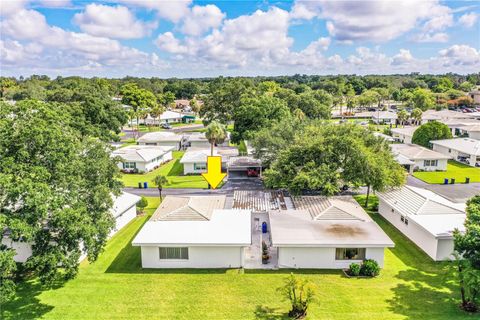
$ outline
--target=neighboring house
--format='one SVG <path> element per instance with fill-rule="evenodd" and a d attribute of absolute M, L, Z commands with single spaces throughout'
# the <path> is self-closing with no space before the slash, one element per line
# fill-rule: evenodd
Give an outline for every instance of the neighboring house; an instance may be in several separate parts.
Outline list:
<path fill-rule="evenodd" d="M 385 140 L 389 142 L 393 142 L 396 140 L 391 136 L 387 135 L 380 132 L 373 132 L 373 135 L 377 137 L 383 138 Z"/>
<path fill-rule="evenodd" d="M 183 121 L 183 114 L 178 112 L 170 111 L 166 111 L 162 113 L 160 117 L 160 123 L 179 123 Z"/>
<path fill-rule="evenodd" d="M 176 197 L 167 196 L 150 219 L 142 228 L 133 241 L 131 245 L 141 247 L 142 268 L 239 268 L 244 266 L 244 249 L 251 245 L 251 213 L 247 210 L 224 210 L 225 196 Z"/>
<path fill-rule="evenodd" d="M 465 136 L 465 135 L 472 139 L 479 140 L 480 140 L 480 125 L 466 125 L 468 126 L 463 126 L 458 128 L 459 132 L 458 136 Z"/>
<path fill-rule="evenodd" d="M 162 131 L 155 132 L 150 132 L 145 134 L 138 139 L 137 143 L 140 145 L 148 145 L 161 146 L 172 147 L 176 150 L 181 150 L 185 144 L 186 140 L 183 135 L 172 132 Z"/>
<path fill-rule="evenodd" d="M 292 198 L 297 210 L 275 211 L 269 212 L 270 227 L 272 246 L 277 249 L 278 263 L 278 268 L 306 268 L 339 269 L 347 268 L 353 262 L 360 263 L 366 259 L 374 259 L 383 267 L 385 247 L 394 247 L 393 242 L 352 197 L 338 197 L 305 196 Z"/>
<path fill-rule="evenodd" d="M 480 125 L 480 121 L 476 119 L 472 119 L 470 118 L 468 119 L 457 119 L 437 120 L 440 122 L 448 126 L 453 136 L 461 136 L 462 134 L 461 128 L 468 126 L 471 126 Z"/>
<path fill-rule="evenodd" d="M 167 146 L 157 146 L 137 145 L 133 145 L 114 150 L 111 156 L 120 157 L 121 161 L 118 163 L 118 167 L 125 172 L 137 172 L 141 173 L 148 172 L 157 168 L 163 163 L 172 160 L 172 151 L 175 147 Z"/>
<path fill-rule="evenodd" d="M 193 132 L 185 134 L 186 144 L 187 147 L 198 148 L 210 148 L 210 143 L 206 137 L 204 132 Z M 229 146 L 230 135 L 227 131 L 227 136 L 224 142 L 221 144 L 215 145 L 218 146 Z"/>
<path fill-rule="evenodd" d="M 378 112 L 373 112 L 372 116 L 372 120 L 374 123 L 383 124 L 390 124 L 392 125 L 396 124 L 397 119 L 397 115 L 395 112 L 389 111 L 380 111 Z"/>
<path fill-rule="evenodd" d="M 111 210 L 110 210 L 115 220 L 115 225 L 109 235 L 110 237 L 136 217 L 136 203 L 141 200 L 139 196 L 124 192 L 123 192 L 117 197 L 113 197 L 114 202 Z M 31 243 L 26 242 L 12 241 L 8 236 L 3 238 L 1 243 L 12 248 L 17 252 L 14 258 L 15 261 L 21 263 L 25 262 L 32 254 Z M 80 258 L 82 261 L 87 255 L 83 253 Z"/>
<path fill-rule="evenodd" d="M 180 161 L 184 167 L 184 175 L 191 174 L 198 174 L 207 172 L 207 159 L 211 154 L 210 149 L 194 149 L 192 148 L 187 150 Z M 222 157 L 222 167 L 226 167 L 227 157 Z M 214 156 L 222 156 L 215 149 Z"/>
<path fill-rule="evenodd" d="M 466 217 L 465 210 L 465 203 L 454 203 L 429 190 L 408 186 L 407 186 L 387 192 L 376 192 L 379 199 L 379 213 L 431 257 L 434 261 L 446 260 L 451 259 L 454 248 L 453 231 L 457 229 L 464 233 L 464 222 Z"/>
<path fill-rule="evenodd" d="M 392 144 L 391 147 L 392 152 L 396 157 L 398 162 L 405 166 L 410 173 L 417 170 L 430 171 L 443 171 L 447 170 L 448 160 L 452 158 L 452 156 L 443 154 L 423 147 L 418 145 L 412 144 Z M 401 163 L 403 159 L 407 159 L 413 163 L 408 165 L 407 167 L 405 163 Z M 396 156 L 400 155 L 400 159 Z"/>
<path fill-rule="evenodd" d="M 430 141 L 433 146 L 433 150 L 444 154 L 452 156 L 454 160 L 467 164 L 471 166 L 480 166 L 480 141 L 475 139 L 469 138 L 456 138 L 452 139 L 448 139 Z"/>
<path fill-rule="evenodd" d="M 418 127 L 416 126 L 406 126 L 408 127 L 400 128 L 392 128 L 391 130 L 392 136 L 395 140 L 396 141 L 402 143 L 411 144 L 412 142 L 412 138 L 414 133 Z"/>
<path fill-rule="evenodd" d="M 480 104 L 480 90 L 473 90 L 475 91 L 471 91 L 468 95 L 473 99 L 475 105 L 476 104 Z"/>
<path fill-rule="evenodd" d="M 447 120 L 458 119 L 469 119 L 473 118 L 471 114 L 454 111 L 446 109 L 442 110 L 438 110 L 440 111 L 432 110 L 427 110 L 422 113 L 422 124 L 433 121 L 438 121 L 442 122 Z"/>

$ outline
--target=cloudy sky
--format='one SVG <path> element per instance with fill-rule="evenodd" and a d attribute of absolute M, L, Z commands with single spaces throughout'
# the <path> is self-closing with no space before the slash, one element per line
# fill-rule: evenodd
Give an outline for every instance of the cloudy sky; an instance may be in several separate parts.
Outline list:
<path fill-rule="evenodd" d="M 438 73 L 453 72 L 463 73 L 480 71 L 480 1 L 427 1 L 421 0 L 325 1 L 174 1 L 152 0 L 86 1 L 64 0 L 0 0 L 0 66 L 2 75 L 24 76 L 32 74 L 100 76 L 117 77 L 125 76 L 194 77 L 225 75 L 277 75 L 301 73 L 314 74 L 339 74 L 344 73 L 377 74 L 420 72 Z"/>

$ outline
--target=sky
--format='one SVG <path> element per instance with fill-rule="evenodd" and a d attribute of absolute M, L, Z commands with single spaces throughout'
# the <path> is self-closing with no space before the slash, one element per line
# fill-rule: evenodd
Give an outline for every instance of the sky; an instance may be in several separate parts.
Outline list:
<path fill-rule="evenodd" d="M 381 0 L 259 1 L 192 1 L 134 0 L 100 1 L 52 0 L 0 0 L 0 75 L 5 76 L 27 76 L 33 74 L 46 74 L 52 77 L 72 75 L 110 77 L 136 76 L 140 77 L 179 78 L 225 76 L 267 76 L 301 74 L 392 74 L 416 72 L 437 74 L 450 72 L 465 73 L 480 72 L 480 1 Z"/>

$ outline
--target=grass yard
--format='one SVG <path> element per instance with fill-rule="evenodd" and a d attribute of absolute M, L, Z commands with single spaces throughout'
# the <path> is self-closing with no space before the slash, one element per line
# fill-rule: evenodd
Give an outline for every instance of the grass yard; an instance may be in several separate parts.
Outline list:
<path fill-rule="evenodd" d="M 166 175 L 170 183 L 167 185 L 163 188 L 207 188 L 208 185 L 202 176 L 198 175 L 182 176 L 183 172 L 183 165 L 179 162 L 185 151 L 173 151 L 173 160 L 150 172 L 143 174 L 122 174 L 122 181 L 126 187 L 138 187 L 138 182 L 148 182 L 149 187 L 153 188 L 157 186 L 152 181 L 157 174 Z"/>
<path fill-rule="evenodd" d="M 473 167 L 451 160 L 447 164 L 447 171 L 443 172 L 414 172 L 413 176 L 430 184 L 443 184 L 445 177 L 449 179 L 454 178 L 456 183 L 464 183 L 466 177 L 470 177 L 470 182 L 480 182 L 480 168 Z"/>
<path fill-rule="evenodd" d="M 344 277 L 339 270 L 283 270 L 277 271 L 233 270 L 141 270 L 140 249 L 129 244 L 149 216 L 138 217 L 123 229 L 108 242 L 105 251 L 93 265 L 83 261 L 78 277 L 61 287 L 46 291 L 34 280 L 20 286 L 19 298 L 2 307 L 2 319 L 8 320 L 19 319 L 263 319 L 287 319 L 288 303 L 282 299 L 276 289 L 283 283 L 285 277 L 291 272 L 312 280 L 318 288 L 318 298 L 310 307 L 307 319 L 365 320 L 384 319 L 412 319 L 445 320 L 480 319 L 479 315 L 469 315 L 462 312 L 457 306 L 459 302 L 459 293 L 451 274 L 448 263 L 434 263 L 427 256 L 376 213 L 369 212 L 397 245 L 385 251 L 385 268 L 376 279 L 352 279 Z M 153 212 L 157 199 L 151 197 L 149 215 Z"/>

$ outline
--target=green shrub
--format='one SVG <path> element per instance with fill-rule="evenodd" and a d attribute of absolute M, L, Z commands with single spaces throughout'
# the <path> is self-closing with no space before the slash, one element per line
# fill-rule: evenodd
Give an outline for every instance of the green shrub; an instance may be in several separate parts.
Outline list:
<path fill-rule="evenodd" d="M 351 276 L 359 276 L 360 274 L 360 265 L 356 263 L 351 263 L 349 267 L 348 274 Z"/>
<path fill-rule="evenodd" d="M 140 212 L 143 213 L 145 208 L 148 206 L 148 200 L 144 197 L 142 196 L 140 201 L 137 203 L 137 207 L 138 207 Z"/>
<path fill-rule="evenodd" d="M 368 259 L 364 261 L 360 268 L 360 275 L 365 276 L 375 277 L 375 276 L 379 275 L 380 271 L 380 268 L 378 264 L 375 260 L 371 259 Z"/>

